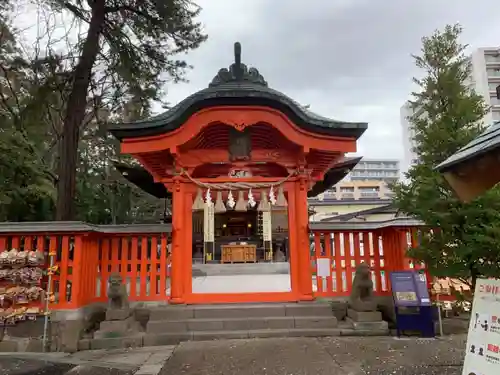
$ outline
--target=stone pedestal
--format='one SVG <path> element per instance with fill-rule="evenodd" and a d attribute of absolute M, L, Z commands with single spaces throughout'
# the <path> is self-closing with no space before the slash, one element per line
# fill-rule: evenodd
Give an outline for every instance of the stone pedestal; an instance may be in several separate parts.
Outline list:
<path fill-rule="evenodd" d="M 126 308 L 122 309 L 109 309 L 106 313 L 106 319 L 100 323 L 99 330 L 94 333 L 94 338 L 98 339 L 101 338 L 110 338 L 130 336 L 140 332 L 140 325 L 134 318 L 130 309 Z"/>
<path fill-rule="evenodd" d="M 128 308 L 125 308 L 121 309 L 108 309 L 106 312 L 106 321 L 111 321 L 124 320 L 128 318 L 132 315 L 132 311 Z"/>
<path fill-rule="evenodd" d="M 373 322 L 380 321 L 382 320 L 382 316 L 381 312 L 377 311 L 364 312 L 356 311 L 352 309 L 348 309 L 347 314 L 347 316 L 351 319 L 356 322 Z"/>
<path fill-rule="evenodd" d="M 381 312 L 377 311 L 362 312 L 351 309 L 348 309 L 346 321 L 349 322 L 354 330 L 366 331 L 383 332 L 388 332 L 388 324 L 386 321 L 382 320 L 382 316 Z"/>

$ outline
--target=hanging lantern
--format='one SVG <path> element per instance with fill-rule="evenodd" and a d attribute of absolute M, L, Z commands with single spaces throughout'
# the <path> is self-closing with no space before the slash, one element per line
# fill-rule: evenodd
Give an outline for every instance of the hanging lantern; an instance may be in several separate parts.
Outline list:
<path fill-rule="evenodd" d="M 228 196 L 227 202 L 227 206 L 231 209 L 233 209 L 235 207 L 236 203 L 233 196 L 232 191 L 229 191 Z"/>
<path fill-rule="evenodd" d="M 210 206 L 211 204 L 212 206 L 212 199 L 210 189 L 208 189 L 205 196 L 205 201 L 206 205 Z"/>
<path fill-rule="evenodd" d="M 248 205 L 252 208 L 254 208 L 256 204 L 256 202 L 252 193 L 252 191 L 250 188 L 248 195 Z"/>
<path fill-rule="evenodd" d="M 284 190 L 282 186 L 279 187 L 279 188 L 277 200 L 275 205 L 279 207 L 287 207 L 287 202 L 286 198 L 284 194 Z"/>
<path fill-rule="evenodd" d="M 269 200 L 272 205 L 275 205 L 276 203 L 276 199 L 273 186 L 271 186 L 269 194 Z"/>
<path fill-rule="evenodd" d="M 202 195 L 202 190 L 198 188 L 198 192 L 196 197 L 193 203 L 192 208 L 193 211 L 198 211 L 203 210 L 204 206 L 204 201 Z"/>
<path fill-rule="evenodd" d="M 214 209 L 215 213 L 221 213 L 226 212 L 226 208 L 223 202 L 222 197 L 222 192 L 220 191 L 218 191 Z"/>
<path fill-rule="evenodd" d="M 247 203 L 244 198 L 244 192 L 242 191 L 238 191 L 238 199 L 235 207 L 235 211 L 247 211 Z"/>
<path fill-rule="evenodd" d="M 269 211 L 271 207 L 268 201 L 267 194 L 265 190 L 263 190 L 261 194 L 261 200 L 257 209 L 259 211 Z"/>

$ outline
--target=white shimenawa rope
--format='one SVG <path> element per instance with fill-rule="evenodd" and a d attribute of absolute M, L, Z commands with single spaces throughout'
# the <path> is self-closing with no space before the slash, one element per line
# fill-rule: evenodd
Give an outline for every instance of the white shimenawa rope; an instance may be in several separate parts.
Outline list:
<path fill-rule="evenodd" d="M 275 187 L 281 185 L 297 174 L 297 171 L 291 172 L 288 176 L 281 180 L 274 183 L 260 183 L 240 182 L 218 183 L 205 183 L 197 180 L 191 177 L 187 171 L 184 170 L 180 173 L 183 174 L 191 181 L 200 187 L 213 190 L 237 190 L 260 189 Z"/>

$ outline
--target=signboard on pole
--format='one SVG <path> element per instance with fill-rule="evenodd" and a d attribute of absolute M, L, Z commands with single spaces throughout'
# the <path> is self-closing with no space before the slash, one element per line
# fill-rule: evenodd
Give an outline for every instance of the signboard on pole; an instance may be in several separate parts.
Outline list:
<path fill-rule="evenodd" d="M 479 375 L 500 374 L 500 280 L 478 279 L 476 285 L 473 306 L 468 334 L 465 358 L 462 375 Z"/>
<path fill-rule="evenodd" d="M 433 310 L 427 286 L 427 282 L 425 273 L 413 270 L 392 272 L 390 274 L 391 286 L 395 308 L 397 336 L 399 336 L 406 331 L 419 331 L 422 337 L 435 337 L 434 319 Z"/>
<path fill-rule="evenodd" d="M 400 271 L 390 273 L 391 286 L 395 304 L 398 307 L 409 307 L 430 306 L 431 304 L 429 293 L 427 288 L 427 284 L 425 274 L 417 271 Z"/>

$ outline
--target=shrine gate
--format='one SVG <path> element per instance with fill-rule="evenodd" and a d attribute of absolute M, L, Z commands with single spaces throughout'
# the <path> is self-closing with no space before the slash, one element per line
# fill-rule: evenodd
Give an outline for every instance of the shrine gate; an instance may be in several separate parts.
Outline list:
<path fill-rule="evenodd" d="M 121 143 L 121 152 L 135 157 L 151 175 L 156 183 L 163 183 L 172 195 L 172 234 L 170 303 L 181 304 L 190 303 L 271 302 L 313 300 L 313 295 L 307 198 L 318 195 L 344 177 L 359 159 L 347 158 L 344 154 L 356 151 L 356 141 L 367 128 L 367 124 L 337 121 L 316 115 L 283 94 L 271 88 L 256 68 L 249 68 L 241 62 L 241 46 L 237 42 L 234 47 L 234 63 L 227 69 L 221 69 L 206 89 L 196 92 L 166 112 L 150 119 L 112 126 L 109 130 Z M 259 293 L 194 293 L 192 285 L 193 254 L 200 254 L 201 262 L 213 262 L 215 258 L 235 260 L 237 251 L 247 251 L 244 256 L 245 261 L 259 262 L 272 260 L 275 255 L 270 212 L 280 206 L 287 214 L 286 250 L 290 265 L 290 291 Z M 215 244 L 216 238 L 228 234 L 230 219 L 214 234 L 214 216 L 218 213 L 233 212 L 245 224 L 239 227 L 233 226 L 229 235 L 245 236 L 250 240 L 230 242 L 222 249 Z M 193 241 L 193 212 L 203 212 L 203 250 L 196 250 Z M 252 230 L 253 219 L 237 212 L 257 211 L 262 218 L 262 232 L 258 241 Z"/>

